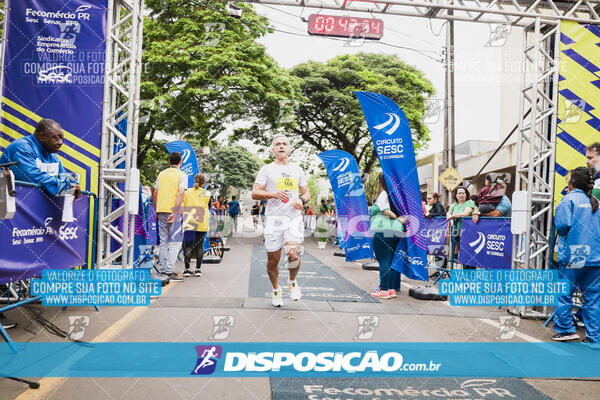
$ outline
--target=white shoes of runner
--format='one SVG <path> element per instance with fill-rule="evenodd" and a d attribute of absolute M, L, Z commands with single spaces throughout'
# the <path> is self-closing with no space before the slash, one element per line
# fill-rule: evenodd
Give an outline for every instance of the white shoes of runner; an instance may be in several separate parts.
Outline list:
<path fill-rule="evenodd" d="M 272 305 L 275 307 L 279 307 L 283 306 L 283 302 L 282 289 L 280 288 L 276 288 L 278 289 L 273 289 L 272 294 Z"/>
<path fill-rule="evenodd" d="M 296 301 L 300 300 L 302 296 L 300 288 L 296 281 L 288 281 L 288 283 L 290 291 L 290 298 L 295 301 Z"/>

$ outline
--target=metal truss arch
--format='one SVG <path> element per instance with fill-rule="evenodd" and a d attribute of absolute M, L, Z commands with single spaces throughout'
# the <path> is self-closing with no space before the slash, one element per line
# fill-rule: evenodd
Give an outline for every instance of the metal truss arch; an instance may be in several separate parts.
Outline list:
<path fill-rule="evenodd" d="M 291 6 L 335 10 L 431 18 L 472 22 L 505 24 L 526 27 L 534 23 L 539 18 L 541 23 L 558 23 L 564 20 L 569 20 L 582 23 L 596 24 L 600 22 L 600 5 L 597 1 L 587 0 L 570 1 L 566 0 L 387 0 L 379 1 L 357 0 L 240 0 L 243 2 L 272 5 Z"/>

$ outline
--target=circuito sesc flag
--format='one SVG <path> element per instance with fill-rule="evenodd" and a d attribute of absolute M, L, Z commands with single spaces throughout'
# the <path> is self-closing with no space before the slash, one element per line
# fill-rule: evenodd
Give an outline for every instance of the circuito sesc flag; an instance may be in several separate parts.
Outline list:
<path fill-rule="evenodd" d="M 370 218 L 363 185 L 358 166 L 353 156 L 343 150 L 328 150 L 318 155 L 325 165 L 334 194 L 334 198 L 338 223 L 338 231 L 341 235 L 347 261 L 353 261 L 373 257 L 373 252 L 370 229 Z"/>
<path fill-rule="evenodd" d="M 199 173 L 199 168 L 197 159 L 194 150 L 190 144 L 184 141 L 178 140 L 180 141 L 174 141 L 164 144 L 169 154 L 177 151 L 181 153 L 182 157 L 182 163 L 181 170 L 187 174 L 188 178 L 188 188 L 194 187 L 194 179 L 195 175 Z"/>
<path fill-rule="evenodd" d="M 422 237 L 416 233 L 424 226 L 424 218 L 410 125 L 401 108 L 394 102 L 383 95 L 367 92 L 355 92 L 360 104 L 371 135 L 375 150 L 379 159 L 389 192 L 390 197 L 400 214 L 408 216 L 406 227 L 408 238 L 400 240 L 391 267 L 412 279 L 423 280 L 428 280 L 426 245 Z"/>

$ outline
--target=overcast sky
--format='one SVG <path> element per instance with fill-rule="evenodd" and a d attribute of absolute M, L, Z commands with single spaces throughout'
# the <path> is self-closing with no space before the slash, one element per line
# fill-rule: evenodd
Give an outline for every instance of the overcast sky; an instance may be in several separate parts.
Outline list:
<path fill-rule="evenodd" d="M 384 20 L 384 35 L 380 41 L 349 42 L 338 38 L 332 39 L 307 35 L 307 25 L 299 16 L 307 17 L 318 9 L 253 4 L 257 13 L 266 16 L 277 31 L 259 40 L 266 48 L 268 52 L 282 67 L 287 68 L 309 60 L 324 62 L 339 55 L 366 52 L 394 54 L 424 72 L 436 89 L 436 97 L 442 99 L 444 95 L 444 68 L 440 62 L 445 41 L 445 21 L 377 14 L 372 16 Z M 490 38 L 491 27 L 487 24 L 477 24 L 456 22 L 455 27 L 456 65 L 456 144 L 472 139 L 497 141 L 508 132 L 501 126 L 517 123 L 500 117 L 501 101 L 514 104 L 515 114 L 518 109 L 518 74 L 512 83 L 502 82 L 499 68 L 507 57 L 507 53 L 516 60 L 520 59 L 520 48 L 504 48 L 504 55 L 501 47 L 485 47 Z M 440 114 L 439 120 L 428 123 L 432 139 L 428 149 L 420 153 L 425 154 L 441 151 L 443 142 L 443 118 Z M 507 46 L 514 42 L 520 45 L 520 34 L 513 29 Z M 350 15 L 350 13 L 322 10 L 321 14 Z M 355 13 L 356 17 L 371 17 L 368 13 Z M 505 98 L 501 100 L 503 89 Z M 507 89 L 510 95 L 506 98 Z"/>

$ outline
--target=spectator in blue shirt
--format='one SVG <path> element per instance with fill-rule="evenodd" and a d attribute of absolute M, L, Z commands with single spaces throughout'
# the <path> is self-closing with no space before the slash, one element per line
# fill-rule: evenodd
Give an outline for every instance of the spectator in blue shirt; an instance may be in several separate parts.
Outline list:
<path fill-rule="evenodd" d="M 237 231 L 237 227 L 239 212 L 239 203 L 236 199 L 236 196 L 232 196 L 232 200 L 228 203 L 229 205 L 229 214 L 233 220 L 234 222 L 234 231 Z"/>
<path fill-rule="evenodd" d="M 10 167 L 15 176 L 16 180 L 38 184 L 51 195 L 61 195 L 72 188 L 75 192 L 75 198 L 81 194 L 79 185 L 64 169 L 56 154 L 62 145 L 63 141 L 63 134 L 61 126 L 54 120 L 45 118 L 39 121 L 33 134 L 16 140 L 7 147 L 0 158 L 0 163 L 6 163 L 17 162 L 18 164 Z"/>
<path fill-rule="evenodd" d="M 512 205 L 510 199 L 504 194 L 500 202 L 492 211 L 485 213 L 480 212 L 479 208 L 476 208 L 472 216 L 473 222 L 477 223 L 480 216 L 497 217 L 510 217 Z M 506 184 L 503 180 L 499 179 L 496 181 L 496 185 L 506 189 Z"/>

